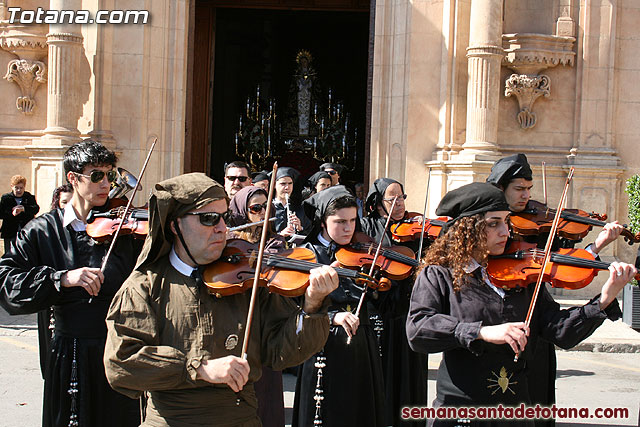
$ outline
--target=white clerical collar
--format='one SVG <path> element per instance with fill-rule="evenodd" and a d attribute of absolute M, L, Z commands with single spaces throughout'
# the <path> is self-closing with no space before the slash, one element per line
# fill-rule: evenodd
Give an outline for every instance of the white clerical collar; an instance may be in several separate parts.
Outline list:
<path fill-rule="evenodd" d="M 480 268 L 482 276 L 484 283 L 488 285 L 492 289 L 502 298 L 504 298 L 506 294 L 504 290 L 497 287 L 491 282 L 486 271 L 486 269 L 481 266 L 476 260 L 472 258 L 469 262 L 463 269 L 465 273 L 469 274 Z"/>
<path fill-rule="evenodd" d="M 187 264 L 181 260 L 175 251 L 173 246 L 169 254 L 169 259 L 172 266 L 180 273 L 184 275 L 189 277 L 192 275 L 193 271 L 197 269 Z"/>
<path fill-rule="evenodd" d="M 320 244 L 321 244 L 325 247 L 329 247 L 331 243 L 331 242 L 323 237 L 322 232 L 320 232 L 317 237 L 318 240 Z"/>
<path fill-rule="evenodd" d="M 63 226 L 66 227 L 70 224 L 74 231 L 79 232 L 86 231 L 86 223 L 85 223 L 77 217 L 76 213 L 72 205 L 70 203 L 64 208 L 63 221 Z"/>

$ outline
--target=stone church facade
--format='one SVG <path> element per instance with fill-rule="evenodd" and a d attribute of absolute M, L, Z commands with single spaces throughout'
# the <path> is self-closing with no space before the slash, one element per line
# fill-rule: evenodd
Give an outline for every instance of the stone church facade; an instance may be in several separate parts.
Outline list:
<path fill-rule="evenodd" d="M 485 180 L 493 161 L 500 157 L 523 151 L 529 158 L 535 173 L 534 199 L 543 200 L 541 165 L 545 161 L 549 205 L 556 204 L 570 166 L 577 168 L 568 196 L 568 206 L 601 213 L 625 223 L 627 214 L 626 179 L 640 171 L 638 114 L 640 109 L 640 2 L 628 0 L 374 0 L 370 4 L 372 53 L 370 60 L 370 130 L 367 141 L 369 181 L 385 175 L 404 182 L 410 210 L 422 210 L 429 172 L 428 206 L 431 215 L 444 192 L 469 182 Z M 153 137 L 159 141 L 142 184 L 141 202 L 155 182 L 187 171 L 202 170 L 203 149 L 215 153 L 217 141 L 206 140 L 210 135 L 198 125 L 207 97 L 194 75 L 203 67 L 202 44 L 213 42 L 197 30 L 199 0 L 0 0 L 0 119 L 0 185 L 7 189 L 10 176 L 20 173 L 28 178 L 27 189 L 34 193 L 43 207 L 48 205 L 53 189 L 64 181 L 60 158 L 68 146 L 88 136 L 99 140 L 119 154 L 122 166 L 137 175 Z M 91 25 L 8 23 L 11 6 L 27 10 L 148 10 L 150 18 L 147 24 Z M 636 251 L 621 240 L 604 253 L 631 262 Z M 309 0 L 272 0 L 269 7 L 304 8 Z M 324 1 L 327 8 L 356 7 L 359 0 Z M 262 2 L 237 0 L 238 7 Z"/>

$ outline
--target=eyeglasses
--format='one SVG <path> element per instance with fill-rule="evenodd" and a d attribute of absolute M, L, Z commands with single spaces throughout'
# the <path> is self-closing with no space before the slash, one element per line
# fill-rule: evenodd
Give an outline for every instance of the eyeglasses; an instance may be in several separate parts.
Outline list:
<path fill-rule="evenodd" d="M 226 176 L 226 179 L 232 182 L 236 180 L 237 180 L 242 183 L 246 182 L 249 178 L 248 176 Z"/>
<path fill-rule="evenodd" d="M 407 194 L 403 194 L 398 196 L 398 201 L 402 200 L 406 200 L 407 196 Z M 385 202 L 389 202 L 389 203 L 393 202 L 393 201 L 395 197 L 389 197 L 391 198 L 387 198 L 381 199 Z"/>
<path fill-rule="evenodd" d="M 213 212 L 189 212 L 184 215 L 195 215 L 199 216 L 199 220 L 202 225 L 206 226 L 210 226 L 212 227 L 218 225 L 222 218 L 226 223 L 230 220 L 231 212 L 227 211 L 223 213 Z"/>
<path fill-rule="evenodd" d="M 324 171 L 330 175 L 334 175 L 337 174 L 337 171 L 333 170 L 326 170 Z"/>
<path fill-rule="evenodd" d="M 267 202 L 262 203 L 264 204 L 256 204 L 248 206 L 248 209 L 251 213 L 258 214 L 264 210 L 266 210 L 267 204 Z"/>
<path fill-rule="evenodd" d="M 110 184 L 115 181 L 117 177 L 117 173 L 116 170 L 110 170 L 106 172 L 97 170 L 93 170 L 89 175 L 82 174 L 80 173 L 74 172 L 76 175 L 88 178 L 94 183 L 98 183 L 102 181 L 106 174 L 107 180 Z"/>

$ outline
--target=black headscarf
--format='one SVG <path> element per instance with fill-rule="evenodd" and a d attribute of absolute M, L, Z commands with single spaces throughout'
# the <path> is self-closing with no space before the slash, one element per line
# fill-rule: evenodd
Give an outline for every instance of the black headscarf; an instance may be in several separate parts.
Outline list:
<path fill-rule="evenodd" d="M 448 192 L 442 199 L 436 210 L 436 215 L 441 216 L 447 216 L 453 218 L 445 224 L 448 229 L 453 223 L 461 218 L 491 211 L 509 211 L 509 207 L 503 191 L 488 183 L 473 182 Z"/>
<path fill-rule="evenodd" d="M 256 194 L 264 194 L 265 197 L 268 197 L 267 192 L 262 188 L 254 186 L 247 186 L 237 192 L 232 199 L 229 206 L 232 216 L 232 226 L 239 226 L 248 223 L 248 201 Z"/>
<path fill-rule="evenodd" d="M 493 166 L 490 174 L 486 181 L 487 182 L 496 186 L 501 186 L 504 190 L 511 180 L 518 178 L 522 178 L 526 180 L 532 180 L 532 171 L 525 154 L 520 153 L 500 159 Z"/>
<path fill-rule="evenodd" d="M 332 169 L 336 171 L 341 176 L 345 166 L 335 163 L 328 162 L 330 163 L 325 163 L 320 166 L 319 169 L 320 171 L 324 171 L 327 169 Z"/>
<path fill-rule="evenodd" d="M 308 178 L 307 182 L 307 186 L 313 190 L 315 190 L 318 183 L 321 179 L 327 179 L 331 180 L 331 176 L 327 172 L 321 171 L 315 173 L 310 177 Z"/>
<path fill-rule="evenodd" d="M 366 199 L 365 206 L 366 211 L 370 213 L 377 213 L 377 206 L 382 204 L 382 201 L 384 197 L 386 190 L 390 185 L 395 183 L 400 185 L 400 186 L 404 194 L 404 189 L 402 184 L 394 179 L 388 178 L 380 178 L 375 180 L 371 188 L 370 189 Z"/>
<path fill-rule="evenodd" d="M 314 226 L 321 224 L 322 220 L 329 205 L 332 202 L 336 199 L 345 196 L 353 197 L 353 196 L 344 185 L 337 185 L 328 188 L 325 190 L 320 192 L 305 200 L 303 204 L 306 216 L 312 220 Z"/>

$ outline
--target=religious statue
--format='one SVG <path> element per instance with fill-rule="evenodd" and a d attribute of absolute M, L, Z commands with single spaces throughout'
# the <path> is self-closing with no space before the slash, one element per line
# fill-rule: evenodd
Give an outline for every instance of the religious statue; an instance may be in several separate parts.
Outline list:
<path fill-rule="evenodd" d="M 311 53 L 305 50 L 301 50 L 296 57 L 296 68 L 292 77 L 289 93 L 289 99 L 284 119 L 283 134 L 285 138 L 290 138 L 316 136 L 318 131 L 318 126 L 312 121 L 312 113 L 314 109 L 322 108 L 318 105 L 322 98 L 321 93 L 321 88 L 317 80 L 317 74 L 312 65 L 313 59 Z"/>

